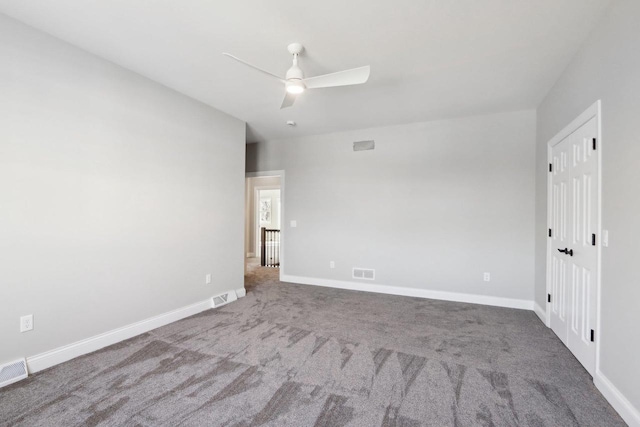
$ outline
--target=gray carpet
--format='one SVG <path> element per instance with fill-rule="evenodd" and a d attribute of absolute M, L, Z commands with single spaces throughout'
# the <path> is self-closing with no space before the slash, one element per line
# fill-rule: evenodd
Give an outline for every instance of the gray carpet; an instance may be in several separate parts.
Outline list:
<path fill-rule="evenodd" d="M 210 310 L 39 373 L 0 391 L 0 424 L 4 426 L 74 426 L 115 425 L 138 426 L 181 425 L 196 426 L 515 426 L 619 426 L 625 424 L 595 388 L 590 377 L 558 339 L 529 311 L 347 291 L 277 282 L 278 270 L 253 267 L 247 276 L 247 297 L 218 309 Z"/>

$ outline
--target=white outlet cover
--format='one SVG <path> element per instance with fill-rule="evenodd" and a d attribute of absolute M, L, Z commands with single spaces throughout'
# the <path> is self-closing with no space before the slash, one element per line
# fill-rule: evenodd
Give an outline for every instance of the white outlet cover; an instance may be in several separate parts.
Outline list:
<path fill-rule="evenodd" d="M 297 221 L 295 220 L 291 220 L 290 223 L 290 227 L 295 228 L 297 227 Z"/>
<path fill-rule="evenodd" d="M 484 281 L 489 282 L 490 280 L 490 274 L 489 272 L 485 272 L 483 276 Z"/>
<path fill-rule="evenodd" d="M 330 268 L 333 268 L 331 269 L 335 268 L 335 263 L 334 261 L 330 261 Z"/>
<path fill-rule="evenodd" d="M 608 247 L 609 245 L 609 234 L 608 230 L 602 230 L 602 246 L 604 247 Z"/>
<path fill-rule="evenodd" d="M 33 329 L 33 315 L 25 315 L 27 316 L 22 316 L 20 319 L 20 332 L 25 332 L 29 331 Z"/>
<path fill-rule="evenodd" d="M 207 284 L 211 284 L 212 280 L 212 276 L 211 274 L 207 274 L 205 279 L 206 283 Z"/>

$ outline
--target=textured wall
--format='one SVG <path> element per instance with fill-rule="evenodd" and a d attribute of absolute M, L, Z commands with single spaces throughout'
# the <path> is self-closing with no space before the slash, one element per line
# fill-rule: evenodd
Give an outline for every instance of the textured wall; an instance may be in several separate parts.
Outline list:
<path fill-rule="evenodd" d="M 206 299 L 221 291 L 243 287 L 244 123 L 144 78 L 0 15 L 0 231 L 0 363 L 20 357 L 30 356 Z M 35 330 L 20 334 L 19 316 L 34 314 Z M 205 273 L 215 272 L 215 283 L 205 286 Z"/>
<path fill-rule="evenodd" d="M 247 145 L 247 171 L 285 170 L 284 272 L 289 275 L 351 281 L 351 267 L 376 268 L 376 283 L 397 286 L 529 300 L 533 300 L 534 217 L 535 111 L 525 111 L 467 118 L 361 130 Z M 352 141 L 374 139 L 377 147 L 373 151 L 353 152 Z M 492 273 L 492 282 L 483 282 L 484 271 Z M 297 220 L 297 228 L 289 228 L 289 220 Z M 336 269 L 329 269 L 330 260 L 336 261 Z"/>

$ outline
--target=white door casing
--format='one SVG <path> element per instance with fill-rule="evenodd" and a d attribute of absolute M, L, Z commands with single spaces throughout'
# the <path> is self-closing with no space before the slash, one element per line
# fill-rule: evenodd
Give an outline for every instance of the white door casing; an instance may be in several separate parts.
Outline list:
<path fill-rule="evenodd" d="M 572 128 L 566 129 L 550 142 L 549 215 L 550 241 L 548 247 L 548 273 L 547 288 L 551 300 L 548 304 L 549 325 L 592 376 L 596 369 L 597 348 L 595 343 L 599 314 L 600 211 L 600 156 L 599 102 L 571 124 Z M 566 249 L 570 253 L 560 253 Z"/>

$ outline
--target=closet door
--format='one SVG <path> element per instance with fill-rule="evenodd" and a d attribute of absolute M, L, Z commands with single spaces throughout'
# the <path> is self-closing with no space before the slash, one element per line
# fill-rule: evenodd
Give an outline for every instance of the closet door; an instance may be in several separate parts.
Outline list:
<path fill-rule="evenodd" d="M 552 329 L 592 375 L 595 369 L 595 329 L 597 301 L 598 253 L 597 248 L 598 204 L 598 164 L 596 151 L 597 119 L 592 118 L 552 148 L 551 179 L 551 219 L 550 293 L 550 325 Z"/>
<path fill-rule="evenodd" d="M 568 312 L 569 318 L 567 336 L 567 346 L 591 374 L 595 371 L 595 328 L 597 304 L 597 276 L 598 260 L 597 256 L 598 192 L 598 164 L 594 143 L 597 133 L 596 119 L 592 118 L 575 132 L 571 141 L 572 149 L 572 162 L 569 169 L 571 184 L 571 197 L 572 213 L 569 246 L 573 251 L 573 256 L 568 258 L 569 264 Z"/>
<path fill-rule="evenodd" d="M 552 202 L 551 213 L 551 236 L 552 242 L 551 246 L 550 307 L 550 326 L 566 346 L 567 343 L 568 321 L 568 306 L 567 302 L 568 288 L 569 256 L 565 253 L 569 245 L 573 216 L 571 200 L 572 196 L 571 176 L 569 166 L 572 162 L 571 155 L 572 146 L 570 136 L 552 148 L 551 179 L 551 198 Z"/>

